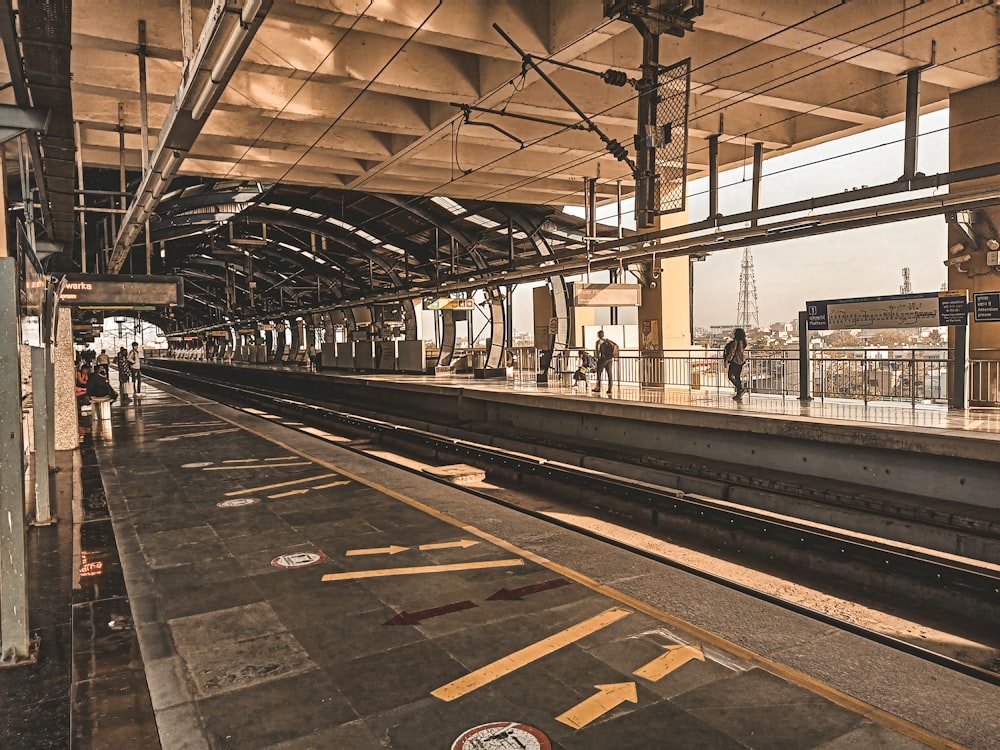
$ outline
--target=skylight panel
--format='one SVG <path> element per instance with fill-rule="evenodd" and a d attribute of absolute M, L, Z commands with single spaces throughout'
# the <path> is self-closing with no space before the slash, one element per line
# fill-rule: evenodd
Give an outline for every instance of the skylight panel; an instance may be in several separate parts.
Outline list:
<path fill-rule="evenodd" d="M 352 232 L 356 230 L 356 227 L 346 222 L 332 217 L 327 217 L 326 222 Z"/>
<path fill-rule="evenodd" d="M 460 216 L 467 213 L 466 209 L 453 200 L 443 196 L 436 196 L 431 198 L 431 201 L 447 210 L 451 213 L 457 216 Z"/>
<path fill-rule="evenodd" d="M 465 220 L 488 229 L 492 229 L 500 226 L 500 223 L 479 215 L 477 214 L 473 214 L 464 217 Z"/>

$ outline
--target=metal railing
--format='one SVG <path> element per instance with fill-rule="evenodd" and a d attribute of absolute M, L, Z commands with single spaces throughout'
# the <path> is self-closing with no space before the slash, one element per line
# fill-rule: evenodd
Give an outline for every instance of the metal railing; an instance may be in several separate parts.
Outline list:
<path fill-rule="evenodd" d="M 855 399 L 870 402 L 946 403 L 948 396 L 948 371 L 952 363 L 947 348 L 900 348 L 886 349 L 856 348 L 815 350 L 810 356 L 812 393 L 813 398 Z M 721 349 L 669 350 L 650 352 L 623 351 L 614 364 L 614 380 L 623 385 L 681 388 L 719 391 L 730 388 Z M 797 398 L 800 394 L 800 362 L 797 350 L 752 350 L 742 377 L 752 392 Z M 974 399 L 998 403 L 997 390 L 1000 383 L 1000 362 L 974 362 L 973 373 L 978 379 L 973 384 Z M 575 353 L 568 353 L 554 362 L 553 371 L 557 373 L 574 371 L 580 359 Z"/>

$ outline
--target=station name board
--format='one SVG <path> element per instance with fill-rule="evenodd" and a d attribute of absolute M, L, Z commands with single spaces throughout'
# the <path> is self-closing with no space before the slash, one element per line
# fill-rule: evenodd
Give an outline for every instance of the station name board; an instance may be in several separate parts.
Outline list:
<path fill-rule="evenodd" d="M 806 302 L 808 331 L 854 329 L 880 329 L 948 326 L 964 326 L 968 324 L 968 310 L 967 295 L 965 291 L 944 291 L 927 293 L 816 301 Z"/>
<path fill-rule="evenodd" d="M 641 303 L 641 284 L 619 284 L 574 282 L 571 286 L 572 305 L 582 307 L 638 307 Z"/>
<path fill-rule="evenodd" d="M 474 300 L 469 298 L 461 298 L 439 297 L 440 298 L 425 297 L 422 301 L 422 307 L 426 310 L 441 310 L 445 309 L 462 310 L 474 309 L 476 305 Z"/>
<path fill-rule="evenodd" d="M 147 276 L 68 274 L 60 284 L 59 304 L 77 307 L 130 307 L 183 306 L 183 279 L 178 276 Z"/>

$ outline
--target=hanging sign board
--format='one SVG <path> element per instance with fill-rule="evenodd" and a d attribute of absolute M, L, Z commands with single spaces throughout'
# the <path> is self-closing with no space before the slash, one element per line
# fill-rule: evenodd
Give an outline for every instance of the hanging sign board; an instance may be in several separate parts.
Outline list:
<path fill-rule="evenodd" d="M 457 298 L 443 297 L 437 298 L 425 297 L 422 301 L 422 309 L 429 310 L 453 309 L 458 310 L 474 309 L 476 306 L 474 299 L 464 298 Z"/>
<path fill-rule="evenodd" d="M 145 276 L 68 274 L 60 295 L 61 304 L 75 307 L 84 306 L 132 307 L 147 306 L 183 306 L 183 279 L 178 276 Z"/>
<path fill-rule="evenodd" d="M 975 292 L 973 295 L 973 310 L 975 322 L 1000 322 L 1000 292 L 994 291 L 992 292 Z"/>
<path fill-rule="evenodd" d="M 875 329 L 950 326 L 963 326 L 968 324 L 967 296 L 965 291 L 947 291 L 915 294 L 843 299 L 806 302 L 808 330 Z"/>
<path fill-rule="evenodd" d="M 229 333 L 226 331 L 211 331 L 209 335 L 213 337 L 220 337 L 225 338 L 229 337 Z"/>
<path fill-rule="evenodd" d="M 641 303 L 641 284 L 606 284 L 575 282 L 571 284 L 571 293 L 572 305 L 583 307 L 593 306 L 602 307 L 638 307 Z"/>

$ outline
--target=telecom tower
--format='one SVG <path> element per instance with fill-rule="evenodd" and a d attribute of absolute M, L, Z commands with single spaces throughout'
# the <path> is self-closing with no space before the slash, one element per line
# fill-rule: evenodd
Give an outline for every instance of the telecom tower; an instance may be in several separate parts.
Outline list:
<path fill-rule="evenodd" d="M 757 293 L 752 255 L 749 248 L 744 248 L 740 276 L 740 286 L 737 316 L 737 326 L 747 330 L 759 329 L 759 318 Z"/>
<path fill-rule="evenodd" d="M 902 274 L 903 282 L 900 288 L 900 294 L 912 294 L 911 275 L 911 271 L 910 267 L 902 267 Z"/>

